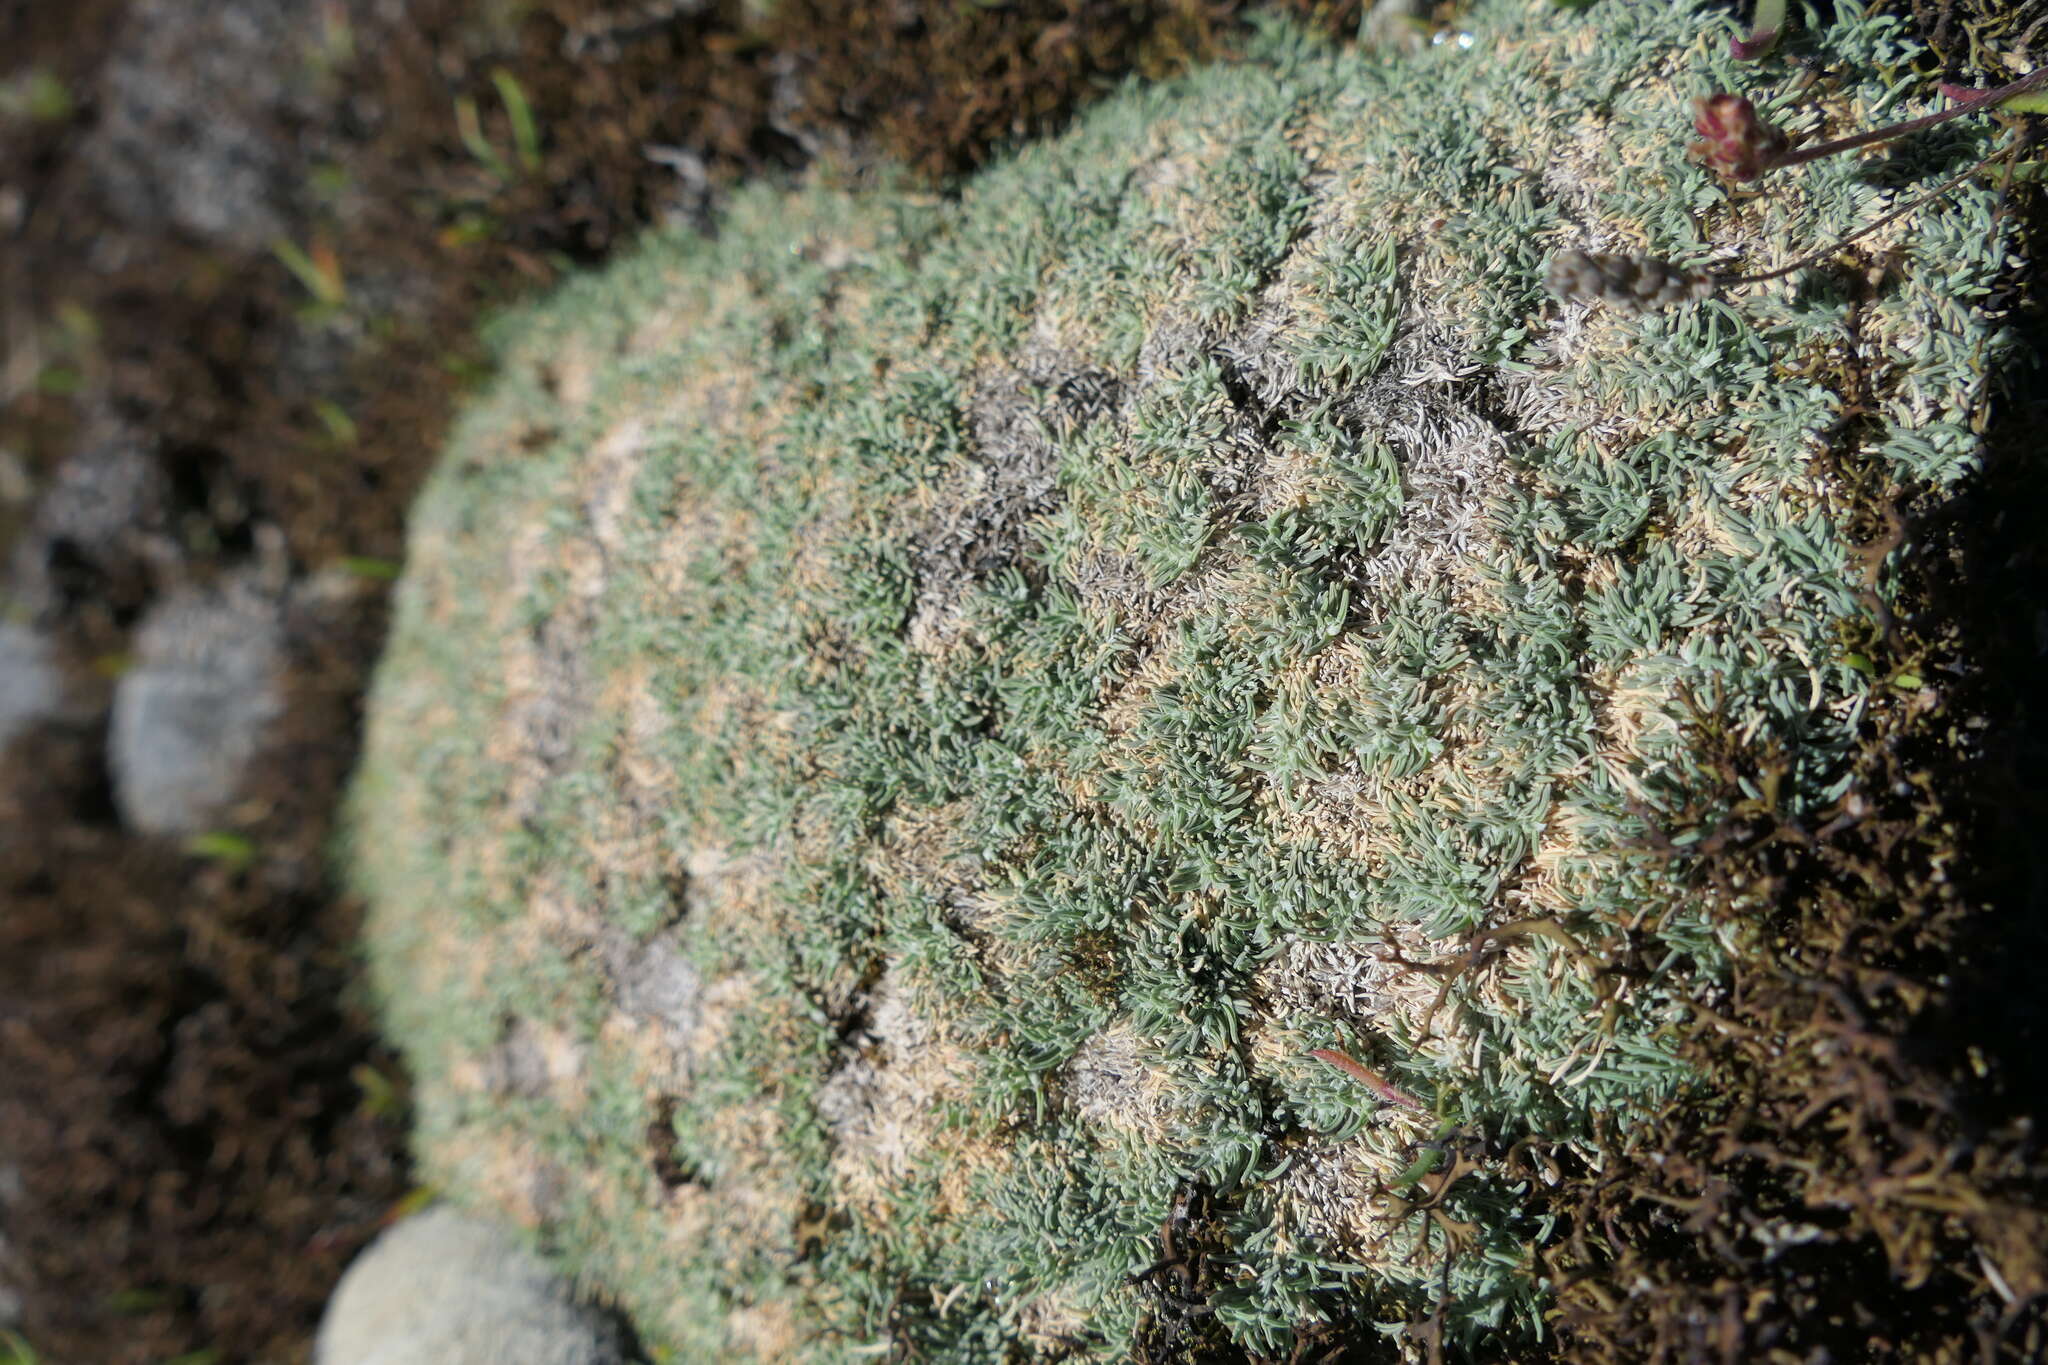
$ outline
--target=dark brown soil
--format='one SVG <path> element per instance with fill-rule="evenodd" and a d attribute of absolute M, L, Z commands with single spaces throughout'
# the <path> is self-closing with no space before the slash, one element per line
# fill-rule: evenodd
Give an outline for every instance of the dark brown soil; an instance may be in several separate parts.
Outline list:
<path fill-rule="evenodd" d="M 0 79 L 22 93 L 32 71 L 58 99 L 0 116 L 0 554 L 12 552 L 10 617 L 50 638 L 73 679 L 71 710 L 20 737 L 0 763 L 0 1284 L 22 1300 L 17 1330 L 46 1362 L 298 1360 L 338 1272 L 407 1191 L 402 1078 L 358 1005 L 353 983 L 353 910 L 324 867 L 335 801 L 354 757 L 361 690 L 382 636 L 382 586 L 401 560 L 403 516 L 457 395 L 478 377 L 477 318 L 664 219 L 712 224 L 720 194 L 741 177 L 786 173 L 826 156 L 851 177 L 889 159 L 942 182 L 1006 142 L 1045 132 L 1120 77 L 1220 55 L 1239 35 L 1238 0 L 1027 0 L 999 6 L 797 0 L 756 21 L 737 0 L 550 0 L 516 7 L 473 0 L 296 0 L 197 6 L 153 0 L 0 0 Z M 299 586 L 341 565 L 363 590 L 295 601 L 287 710 L 223 842 L 202 851 L 123 829 L 108 781 L 105 705 L 139 617 L 171 589 L 261 569 Z M 135 447 L 155 473 L 132 488 L 120 531 L 85 542 L 37 522 L 41 495 L 94 447 Z M 1295 8 L 1338 31 L 1356 27 L 1356 0 Z M 505 87 L 529 104 L 539 140 L 522 153 Z"/>
<path fill-rule="evenodd" d="M 943 184 L 1006 142 L 1046 132 L 1118 78 L 1226 53 L 1239 34 L 1241 0 L 1015 0 L 1004 5 L 791 0 L 760 21 L 736 0 L 278 1 L 203 6 L 155 0 L 0 0 L 0 83 L 43 71 L 41 114 L 0 112 L 0 553 L 12 553 L 6 615 L 49 636 L 74 683 L 71 710 L 18 738 L 0 761 L 0 1286 L 21 1295 L 18 1329 L 46 1362 L 295 1361 L 342 1266 L 407 1192 L 402 1078 L 356 1002 L 351 907 L 325 869 L 334 805 L 354 756 L 361 690 L 382 635 L 382 584 L 401 562 L 403 515 L 459 393 L 478 377 L 477 318 L 664 219 L 710 224 L 727 186 L 829 157 L 849 177 L 896 160 Z M 1914 614 L 1872 657 L 1944 679 L 1937 706 L 1904 702 L 1872 719 L 1864 815 L 1802 841 L 1722 792 L 1686 793 L 1658 818 L 1727 828 L 1703 886 L 1768 892 L 1797 951 L 1738 984 L 1744 1035 L 1700 1030 L 1700 1059 L 1757 1100 L 1747 1112 L 1672 1115 L 1597 1177 L 1580 1171 L 1558 1189 L 1567 1355 L 1589 1359 L 1943 1358 L 2038 1352 L 2039 1258 L 2001 1292 L 1973 1255 L 2039 1233 L 2040 1157 L 2028 1121 L 2045 1077 L 2029 975 L 2040 957 L 2040 725 L 2020 702 L 2039 661 L 2032 532 L 2044 497 L 2033 433 L 2048 413 L 2013 409 L 2000 470 L 1968 511 L 1916 522 L 1911 490 L 1869 490 L 1873 537 L 1895 501 L 1907 519 Z M 299 585 L 340 566 L 362 590 L 304 600 L 293 616 L 288 710 L 224 842 L 195 849 L 123 829 L 108 778 L 105 707 L 140 616 L 169 590 L 258 568 Z M 140 448 L 152 469 L 122 535 L 87 544 L 48 535 L 35 509 L 66 468 L 108 442 Z M 2032 8 L 1895 0 L 1950 56 L 1950 76 L 1980 75 L 1980 35 L 2017 34 Z M 1773 1260 L 1742 1239 L 1757 1218 L 1810 1220 L 1816 1182 L 1867 1193 L 1825 1219 L 1825 1240 Z M 238 60 L 197 18 L 216 9 L 255 13 L 259 61 Z M 1292 9 L 1337 34 L 1357 29 L 1359 0 L 1295 0 Z M 539 142 L 523 157 L 506 90 L 530 104 Z M 1819 1040 L 1829 1061 L 1785 1066 L 1781 1049 Z M 1911 1169 L 1926 1173 L 1926 1197 L 1883 1183 Z M 1729 749 L 1730 781 L 1770 759 Z M 1640 1272 L 1653 1293 L 1616 1296 Z"/>
<path fill-rule="evenodd" d="M 1852 786 L 1831 812 L 1802 826 L 1771 807 L 1776 755 L 1725 730 L 1709 698 L 1695 698 L 1694 740 L 1715 777 L 1645 810 L 1644 854 L 1684 866 L 1715 915 L 1768 928 L 1769 953 L 1746 963 L 1684 1025 L 1681 1051 L 1709 1078 L 1719 1103 L 1677 1102 L 1657 1121 L 1606 1134 L 1598 1171 L 1559 1151 L 1512 1151 L 1562 1229 L 1537 1262 L 1557 1286 L 1560 1358 L 1604 1362 L 2037 1361 L 2048 1357 L 2048 1153 L 2039 1113 L 2048 1085 L 2048 1021 L 2037 983 L 2048 944 L 2048 798 L 2038 777 L 2048 756 L 2048 634 L 2040 528 L 2048 514 L 2048 473 L 2039 439 L 2048 415 L 2038 370 L 2048 345 L 2048 202 L 2035 185 L 2014 191 L 2026 259 L 1997 300 L 2027 343 L 1988 416 L 1986 471 L 1957 497 L 1894 482 L 1882 470 L 1838 459 L 1847 523 L 1861 544 L 1868 585 L 1892 590 L 1843 643 L 1894 683 L 1866 716 Z M 2012 78 L 2014 64 L 1973 64 L 2048 26 L 2048 6 L 1917 0 L 1906 6 L 1954 79 L 1982 86 Z M 1852 370 L 1843 381 L 1841 451 L 1884 379 Z M 1652 937 L 1617 928 L 1604 948 L 1612 972 L 1643 974 Z"/>

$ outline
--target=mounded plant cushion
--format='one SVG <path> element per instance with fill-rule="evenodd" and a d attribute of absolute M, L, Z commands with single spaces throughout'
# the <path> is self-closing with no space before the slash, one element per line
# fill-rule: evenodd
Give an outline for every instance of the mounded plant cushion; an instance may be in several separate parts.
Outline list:
<path fill-rule="evenodd" d="M 1642 316 L 1547 298 L 1545 260 L 1571 246 L 1759 272 L 1867 223 L 1984 150 L 1986 120 L 1784 173 L 1738 200 L 1686 159 L 1690 96 L 1735 88 L 1793 129 L 1858 126 L 1899 105 L 1897 29 L 1854 13 L 1810 36 L 1824 78 L 1794 99 L 1781 72 L 1729 61 L 1722 12 L 1622 2 L 1571 12 L 1520 0 L 1474 5 L 1450 40 L 1405 58 L 1329 49 L 1275 26 L 1248 62 L 1125 93 L 947 198 L 882 190 L 741 193 L 716 240 L 666 236 L 496 326 L 501 373 L 469 409 L 420 505 L 352 812 L 351 867 L 371 906 L 367 945 L 388 1027 L 412 1062 L 425 1177 L 527 1224 L 680 1360 L 1097 1358 L 1224 1339 L 1273 1354 L 1326 1323 L 1363 1334 L 1444 1308 L 1453 1335 L 1539 1336 L 1546 1295 L 1528 1251 L 1555 1227 L 1488 1155 L 1525 1136 L 1590 1147 L 1595 1114 L 1625 1122 L 1692 1085 L 1666 1027 L 1755 941 L 1701 911 L 1678 863 L 1643 855 L 1649 823 L 1699 782 L 1690 728 L 1702 715 L 1782 755 L 1774 801 L 1794 816 L 1832 810 L 1874 678 L 1843 635 L 1877 600 L 1841 512 L 1852 479 L 1945 487 L 1972 469 L 1985 387 L 2006 343 L 1978 308 L 2007 246 L 1980 185 L 1866 239 L 1864 261 Z M 1600 948 L 1626 929 L 1656 971 L 1603 972 Z M 1884 378 L 1846 410 L 1848 372 Z M 1308 1054 L 1343 1051 L 1372 1082 Z"/>

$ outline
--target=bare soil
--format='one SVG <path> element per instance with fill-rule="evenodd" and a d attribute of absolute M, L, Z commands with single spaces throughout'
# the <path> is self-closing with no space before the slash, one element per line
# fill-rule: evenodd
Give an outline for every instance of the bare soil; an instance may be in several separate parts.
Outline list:
<path fill-rule="evenodd" d="M 735 0 L 418 0 L 278 0 L 197 6 L 153 0 L 7 1 L 1 3 L 0 260 L 0 552 L 8 553 L 7 616 L 50 641 L 69 681 L 67 711 L 19 736 L 0 761 L 0 1313 L 47 1362 L 298 1360 L 339 1271 L 408 1192 L 403 1076 L 358 1002 L 352 944 L 357 915 L 327 868 L 334 807 L 356 752 L 361 691 L 381 640 L 385 583 L 402 562 L 403 516 L 460 393 L 480 379 L 477 320 L 661 221 L 714 225 L 719 196 L 742 177 L 793 173 L 821 159 L 856 180 L 886 160 L 942 184 L 1008 142 L 1046 132 L 1121 77 L 1221 55 L 1241 33 L 1238 2 L 1034 0 L 994 7 L 795 0 L 765 19 Z M 191 845 L 123 828 L 108 773 L 105 708 L 142 616 L 173 589 L 261 573 L 301 591 L 337 575 L 353 590 L 296 592 L 285 714 L 228 825 L 239 843 Z M 95 514 L 64 520 L 49 493 L 69 478 Z M 1337 32 L 1356 26 L 1357 6 L 1297 6 Z M 522 149 L 506 87 L 529 106 L 537 140 Z"/>

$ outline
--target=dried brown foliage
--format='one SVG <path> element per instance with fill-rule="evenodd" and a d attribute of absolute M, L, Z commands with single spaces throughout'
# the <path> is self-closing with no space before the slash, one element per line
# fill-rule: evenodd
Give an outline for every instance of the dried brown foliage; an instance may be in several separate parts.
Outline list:
<path fill-rule="evenodd" d="M 1644 812 L 1646 854 L 1685 866 L 1705 907 L 1753 935 L 1725 988 L 1700 998 L 1682 1032 L 1681 1050 L 1705 1075 L 1704 1095 L 1673 1103 L 1656 1122 L 1602 1133 L 1603 1165 L 1595 1171 L 1559 1152 L 1518 1154 L 1569 1230 L 1538 1261 L 1558 1285 L 1559 1358 L 1592 1361 L 2033 1361 L 2048 1353 L 2048 1172 L 2037 1112 L 2048 1070 L 2037 974 L 2048 947 L 2040 847 L 2043 671 L 2037 624 L 2040 551 L 2030 532 L 2048 501 L 2035 435 L 2048 411 L 2039 399 L 2007 403 L 1988 434 L 1992 460 L 1981 485 L 1941 505 L 1846 459 L 1840 465 L 1871 588 L 1892 575 L 1896 609 L 1868 594 L 1869 622 L 1846 645 L 1890 681 L 1864 724 L 1851 787 L 1834 808 L 1802 823 L 1776 810 L 1777 755 L 1722 726 L 1709 699 L 1695 699 L 1694 738 L 1711 780 Z M 1877 376 L 1850 376 L 1836 449 L 1846 449 Z M 2038 345 L 2044 317 L 2036 294 L 2020 312 Z M 1623 953 L 1612 966 L 1624 972 L 1654 965 Z M 2027 205 L 2036 242 L 2043 222 L 2038 199 Z"/>
<path fill-rule="evenodd" d="M 402 1113 L 373 1113 L 362 1104 L 357 1067 L 395 1068 L 342 997 L 352 964 L 342 949 L 351 917 L 344 907 L 286 894 L 126 837 L 108 821 L 80 817 L 103 808 L 104 792 L 56 789 L 38 774 L 73 778 L 90 770 L 59 736 L 42 736 L 14 748 L 0 806 L 10 834 L 0 870 L 0 1041 L 0 1135 L 19 1180 L 5 1208 L 10 1280 L 26 1269 L 24 1330 L 46 1361 L 153 1362 L 206 1343 L 230 1358 L 293 1359 L 336 1276 L 405 1187 Z"/>

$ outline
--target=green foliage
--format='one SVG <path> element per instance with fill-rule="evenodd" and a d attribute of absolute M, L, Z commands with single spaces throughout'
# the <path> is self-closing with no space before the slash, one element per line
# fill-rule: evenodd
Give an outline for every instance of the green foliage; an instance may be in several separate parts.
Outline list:
<path fill-rule="evenodd" d="M 70 117 L 77 105 L 73 95 L 58 76 L 44 68 L 34 67 L 0 82 L 0 117 L 26 118 L 42 122 L 59 122 Z"/>
<path fill-rule="evenodd" d="M 210 831 L 193 836 L 186 841 L 186 851 L 194 856 L 214 861 L 231 870 L 239 872 L 245 870 L 255 862 L 259 853 L 254 843 L 246 837 L 229 831 Z"/>
<path fill-rule="evenodd" d="M 1944 484 L 1969 471 L 1986 372 L 2006 340 L 1977 310 L 2002 251 L 1989 193 L 1966 192 L 1875 302 L 1820 281 L 1638 319 L 1545 312 L 1541 263 L 1554 244 L 1624 233 L 1674 255 L 1812 239 L 1879 211 L 1882 192 L 1853 165 L 1824 164 L 1737 216 L 1686 160 L 1672 110 L 1728 67 L 1684 7 L 1601 5 L 1579 16 L 1482 3 L 1466 19 L 1476 42 L 1399 60 L 1327 49 L 1276 25 L 1248 64 L 1128 93 L 939 204 L 884 192 L 743 193 L 716 241 L 670 236 L 495 327 L 500 376 L 468 412 L 419 508 L 349 829 L 382 1006 L 416 1073 L 421 1161 L 435 1186 L 516 1206 L 680 1358 L 1129 1358 L 1135 1334 L 1162 1330 L 1157 1291 L 1130 1279 L 1160 1259 L 1162 1223 L 1199 1196 L 1189 1280 L 1229 1340 L 1274 1355 L 1326 1322 L 1362 1333 L 1443 1307 L 1454 1338 L 1541 1330 L 1521 1191 L 1487 1163 L 1435 1166 L 1478 1135 L 1591 1143 L 1593 1114 L 1632 1114 L 1688 1085 L 1663 1031 L 1692 987 L 1746 947 L 1710 927 L 1666 865 L 1633 856 L 1640 804 L 1688 782 L 1687 696 L 1786 754 L 1782 807 L 1812 813 L 1835 799 L 1858 715 L 1882 681 L 1843 659 L 1841 628 L 1867 608 L 1822 460 L 1845 404 L 1828 363 L 1847 336 L 1896 360 L 1896 385 L 1863 412 L 1855 458 Z M 1878 71 L 1896 31 L 1850 12 L 1816 37 L 1836 70 Z M 1592 955 L 1617 924 L 1654 934 L 1665 966 L 1617 992 Z M 1338 1047 L 1429 1108 L 1413 1114 L 1305 1055 Z M 1374 1186 L 1433 1190 L 1429 1209 L 1388 1203 Z"/>

